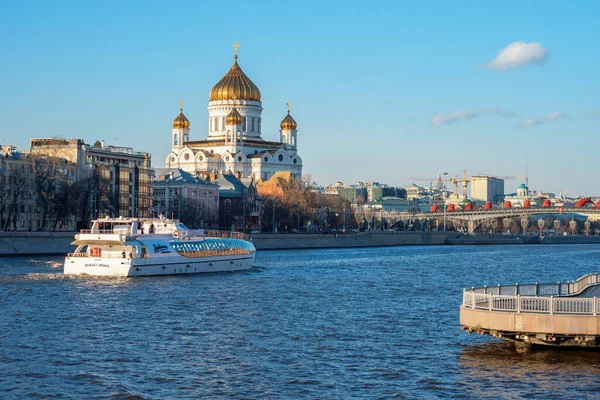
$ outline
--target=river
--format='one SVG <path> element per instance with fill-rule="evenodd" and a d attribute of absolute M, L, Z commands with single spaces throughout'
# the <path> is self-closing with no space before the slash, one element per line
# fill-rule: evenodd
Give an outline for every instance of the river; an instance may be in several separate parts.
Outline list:
<path fill-rule="evenodd" d="M 520 246 L 428 246 L 257 252 L 256 267 L 248 272 L 125 279 L 106 279 L 62 276 L 62 258 L 0 258 L 0 398 L 119 398 L 138 399 L 189 398 L 336 398 L 596 398 L 599 392 L 600 352 L 548 350 L 519 355 L 503 341 L 461 332 L 459 325 L 459 306 L 462 300 L 462 288 L 471 286 L 572 280 L 586 273 L 599 271 L 600 245 Z"/>

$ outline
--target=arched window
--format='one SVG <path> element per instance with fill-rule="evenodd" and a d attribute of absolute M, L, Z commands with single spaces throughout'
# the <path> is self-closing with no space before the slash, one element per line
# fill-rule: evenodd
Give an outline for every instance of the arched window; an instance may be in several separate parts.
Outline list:
<path fill-rule="evenodd" d="M 179 139 L 178 134 L 176 134 L 174 135 L 174 139 L 173 141 L 174 145 L 178 145 L 179 143 Z"/>
<path fill-rule="evenodd" d="M 228 199 L 224 201 L 225 212 L 229 213 L 230 211 L 231 213 L 231 200 Z"/>

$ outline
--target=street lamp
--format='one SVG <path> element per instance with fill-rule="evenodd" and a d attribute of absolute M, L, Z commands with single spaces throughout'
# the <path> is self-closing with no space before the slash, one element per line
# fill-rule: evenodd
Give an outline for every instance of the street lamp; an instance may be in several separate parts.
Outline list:
<path fill-rule="evenodd" d="M 275 233 L 275 205 L 276 201 L 274 200 L 273 199 L 272 206 L 272 233 Z"/>
<path fill-rule="evenodd" d="M 446 205 L 447 185 L 447 177 L 448 173 L 446 172 L 443 173 L 446 183 L 444 188 L 444 192 L 443 199 L 444 199 L 443 206 L 443 215 L 444 233 L 446 230 Z"/>
<path fill-rule="evenodd" d="M 297 229 L 299 233 L 300 231 L 300 203 L 298 200 L 297 205 L 298 209 L 297 210 Z"/>

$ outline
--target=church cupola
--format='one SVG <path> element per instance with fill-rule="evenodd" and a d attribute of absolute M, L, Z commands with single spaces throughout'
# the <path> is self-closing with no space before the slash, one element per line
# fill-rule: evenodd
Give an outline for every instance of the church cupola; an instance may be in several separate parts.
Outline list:
<path fill-rule="evenodd" d="M 297 150 L 297 123 L 293 118 L 290 113 L 290 108 L 291 104 L 288 100 L 287 107 L 288 105 L 288 111 L 286 117 L 282 121 L 280 125 L 280 142 L 285 144 L 289 150 Z"/>
<path fill-rule="evenodd" d="M 243 118 L 234 106 L 234 107 L 228 115 L 227 114 L 226 120 L 226 124 L 229 125 L 242 125 L 243 123 Z"/>
<path fill-rule="evenodd" d="M 296 130 L 297 126 L 296 122 L 290 114 L 290 111 L 288 106 L 288 113 L 284 119 L 282 121 L 280 125 L 281 130 Z"/>
<path fill-rule="evenodd" d="M 223 140 L 227 134 L 226 125 L 230 125 L 227 119 L 236 107 L 236 114 L 242 118 L 241 131 L 244 138 L 261 139 L 261 119 L 262 107 L 260 90 L 242 70 L 238 63 L 238 55 L 239 43 L 233 44 L 234 52 L 234 62 L 230 69 L 210 91 L 208 108 L 209 114 L 208 122 L 209 140 Z"/>
<path fill-rule="evenodd" d="M 180 111 L 179 115 L 175 118 L 173 122 L 172 137 L 172 149 L 174 150 L 183 148 L 185 142 L 189 141 L 190 123 L 183 113 L 182 109 L 183 101 L 180 101 Z"/>
<path fill-rule="evenodd" d="M 185 116 L 182 111 L 182 107 L 183 101 L 181 101 L 180 114 L 174 119 L 173 124 L 173 128 L 189 128 L 190 123 L 189 122 L 189 121 Z"/>
<path fill-rule="evenodd" d="M 225 127 L 226 131 L 225 140 L 226 145 L 230 145 L 231 147 L 230 151 L 234 153 L 237 152 L 237 146 L 242 144 L 243 138 L 243 129 L 244 119 L 241 114 L 237 111 L 235 102 L 232 109 L 227 115 L 225 119 Z M 236 100 L 234 95 L 233 101 Z"/>

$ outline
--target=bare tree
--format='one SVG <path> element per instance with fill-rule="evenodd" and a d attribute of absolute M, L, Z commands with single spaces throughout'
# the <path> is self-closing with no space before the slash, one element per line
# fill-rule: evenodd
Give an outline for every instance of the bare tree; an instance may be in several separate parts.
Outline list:
<path fill-rule="evenodd" d="M 205 208 L 204 202 L 194 198 L 188 198 L 183 201 L 184 205 L 182 209 L 179 217 L 180 221 L 190 228 L 197 228 L 201 227 L 203 223 L 207 221 L 207 211 Z"/>
<path fill-rule="evenodd" d="M 11 225 L 15 231 L 17 227 L 17 222 L 20 212 L 20 207 L 26 199 L 26 180 L 24 171 L 16 169 L 14 169 L 9 173 L 8 180 L 8 188 L 5 193 L 5 200 L 8 213 L 5 224 L 4 229 L 8 229 Z M 12 224 L 10 223 L 12 218 Z"/>

